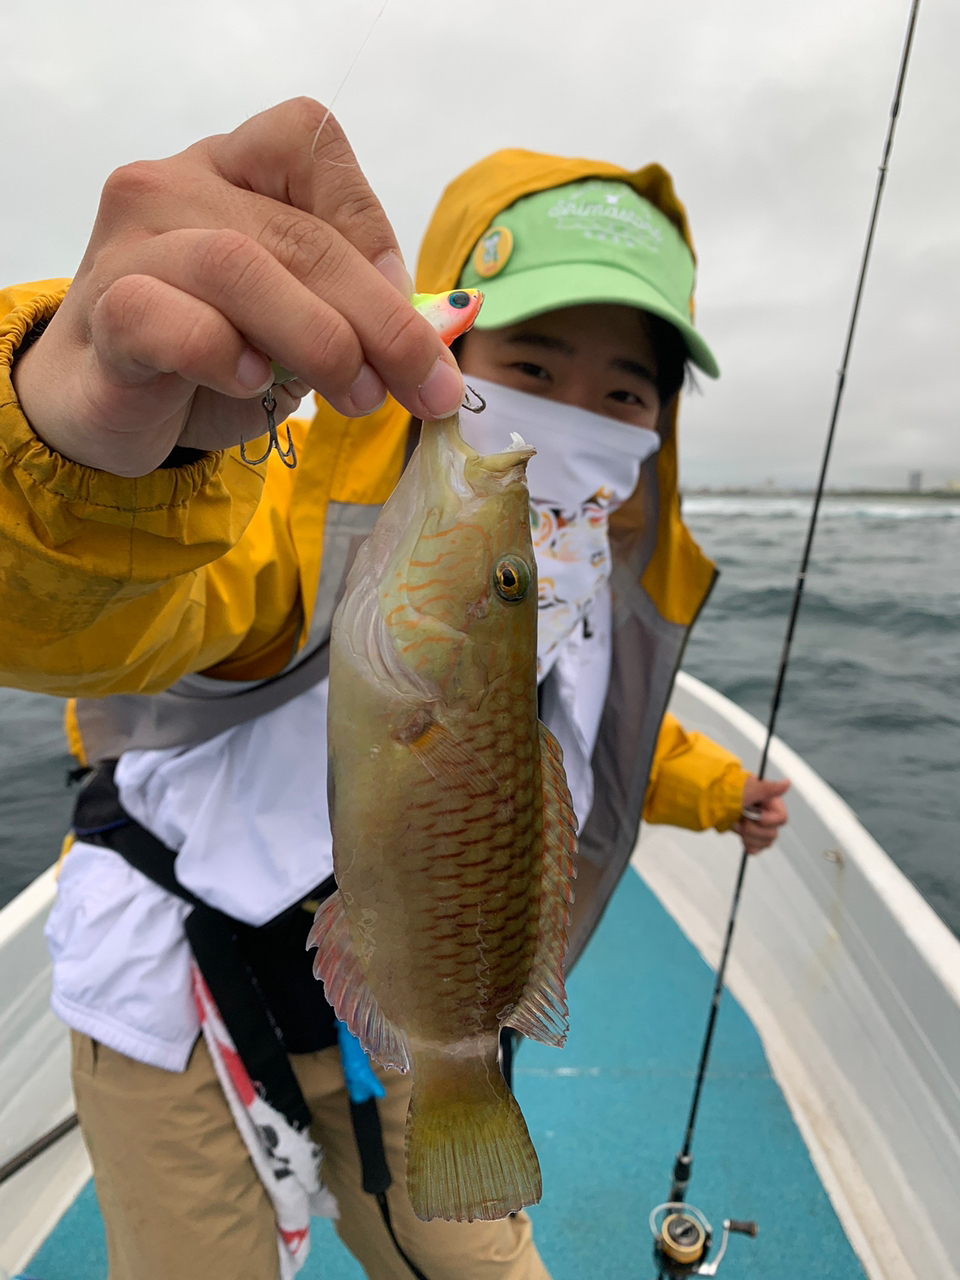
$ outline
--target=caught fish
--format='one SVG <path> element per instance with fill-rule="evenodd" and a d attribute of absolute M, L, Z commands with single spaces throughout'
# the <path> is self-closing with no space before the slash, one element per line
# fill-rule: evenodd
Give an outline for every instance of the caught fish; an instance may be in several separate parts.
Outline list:
<path fill-rule="evenodd" d="M 319 948 L 314 967 L 338 1015 L 378 1062 L 414 1073 L 407 1125 L 407 1186 L 414 1210 L 421 1219 L 495 1220 L 541 1198 L 539 1162 L 518 1105 L 505 1085 L 498 1063 L 499 1030 L 506 1025 L 547 1044 L 561 1045 L 568 1029 L 563 967 L 575 848 L 575 822 L 559 746 L 538 719 L 536 671 L 537 588 L 524 469 L 534 451 L 517 438 L 501 453 L 483 456 L 464 442 L 457 417 L 423 424 L 419 446 L 354 563 L 332 629 L 329 696 L 330 804 L 338 891 L 319 908 L 309 942 Z"/>

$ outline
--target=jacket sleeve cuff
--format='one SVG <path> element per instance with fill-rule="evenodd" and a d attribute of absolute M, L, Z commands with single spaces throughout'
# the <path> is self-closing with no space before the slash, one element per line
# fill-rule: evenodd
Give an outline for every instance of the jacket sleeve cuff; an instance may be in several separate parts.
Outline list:
<path fill-rule="evenodd" d="M 740 819 L 742 814 L 744 790 L 747 779 L 752 775 L 738 763 L 728 767 L 715 786 L 713 826 L 720 832 L 730 830 Z"/>
<path fill-rule="evenodd" d="M 48 321 L 56 312 L 65 297 L 70 281 L 65 279 L 58 279 L 0 290 L 0 366 L 3 370 L 5 382 L 9 380 L 9 370 L 27 334 L 41 321 Z M 4 386 L 0 393 L 1 400 L 6 400 L 8 387 Z"/>
<path fill-rule="evenodd" d="M 728 830 L 739 820 L 742 809 L 744 785 L 749 775 L 735 755 L 701 733 L 687 732 L 673 722 L 662 754 L 658 752 L 646 799 L 644 818 L 648 823 L 672 825 L 691 830 Z"/>

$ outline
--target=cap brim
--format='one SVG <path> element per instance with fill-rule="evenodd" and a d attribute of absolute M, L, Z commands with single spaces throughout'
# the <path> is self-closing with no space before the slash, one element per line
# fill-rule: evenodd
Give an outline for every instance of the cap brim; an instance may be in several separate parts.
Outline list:
<path fill-rule="evenodd" d="M 620 303 L 651 312 L 675 326 L 683 336 L 691 361 L 709 377 L 719 377 L 719 367 L 712 353 L 688 318 L 677 311 L 651 286 L 635 275 L 609 266 L 590 263 L 565 263 L 535 268 L 480 281 L 485 296 L 484 305 L 475 323 L 477 330 L 501 328 L 562 307 L 592 303 Z"/>

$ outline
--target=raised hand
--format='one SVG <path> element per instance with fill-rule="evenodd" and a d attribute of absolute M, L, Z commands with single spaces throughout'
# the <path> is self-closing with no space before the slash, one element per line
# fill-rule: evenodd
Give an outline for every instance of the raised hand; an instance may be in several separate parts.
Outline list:
<path fill-rule="evenodd" d="M 276 392 L 279 418 L 289 415 L 310 387 L 348 416 L 369 413 L 391 392 L 412 414 L 433 419 L 455 411 L 464 393 L 457 365 L 430 324 L 408 303 L 411 287 L 392 228 L 359 167 L 343 131 L 319 103 L 300 98 L 263 112 L 229 134 L 208 138 L 167 160 L 138 162 L 117 170 L 107 182 L 86 254 L 64 302 L 43 335 L 14 365 L 14 387 L 35 433 L 66 458 L 119 475 L 139 476 L 154 470 L 178 443 L 201 449 L 222 449 L 264 434 L 265 421 L 260 399 L 272 380 L 270 359 L 299 375 Z"/>

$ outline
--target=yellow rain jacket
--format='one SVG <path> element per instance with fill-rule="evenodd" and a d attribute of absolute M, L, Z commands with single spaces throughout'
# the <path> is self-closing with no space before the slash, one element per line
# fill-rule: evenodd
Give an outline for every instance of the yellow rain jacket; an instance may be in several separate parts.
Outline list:
<path fill-rule="evenodd" d="M 284 669 L 311 637 L 331 509 L 374 512 L 393 490 L 403 465 L 412 419 L 395 401 L 365 419 L 347 419 L 322 403 L 312 421 L 291 424 L 301 463 L 294 472 L 275 463 L 250 467 L 234 449 L 133 479 L 89 469 L 53 453 L 34 435 L 17 402 L 9 375 L 12 359 L 31 326 L 54 313 L 70 282 L 54 280 L 0 290 L 0 685 L 91 700 L 110 695 L 157 694 L 198 673 L 245 688 Z M 660 425 L 664 446 L 644 468 L 636 493 L 611 521 L 616 619 L 611 690 L 594 759 L 598 796 L 582 837 L 578 928 L 582 946 L 629 857 L 640 819 L 692 828 L 729 828 L 739 817 L 746 772 L 731 754 L 663 713 L 687 634 L 716 576 L 680 519 L 674 408 Z M 500 211 L 523 195 L 590 176 L 622 179 L 662 209 L 690 242 L 685 213 L 664 170 L 654 165 L 633 173 L 608 164 L 507 150 L 487 159 L 456 180 L 443 196 L 424 241 L 416 286 L 425 293 L 454 288 L 476 241 Z M 83 760 L 86 753 L 75 713 L 67 717 L 71 749 Z"/>

